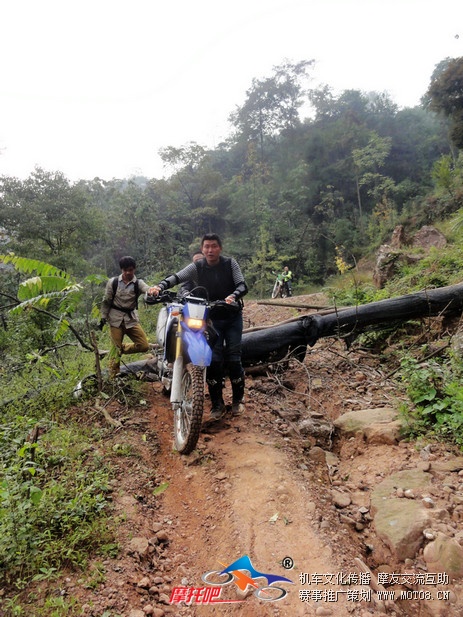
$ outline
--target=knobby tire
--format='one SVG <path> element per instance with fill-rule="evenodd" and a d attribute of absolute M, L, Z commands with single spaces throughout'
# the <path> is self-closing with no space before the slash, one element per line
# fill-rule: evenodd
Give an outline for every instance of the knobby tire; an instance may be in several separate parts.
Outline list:
<path fill-rule="evenodd" d="M 184 367 L 182 379 L 182 403 L 174 409 L 174 435 L 175 447 L 178 452 L 185 455 L 190 453 L 195 449 L 200 433 L 203 413 L 204 401 L 204 382 L 205 368 L 188 364 Z"/>
<path fill-rule="evenodd" d="M 272 293 L 272 299 L 274 299 L 278 298 L 281 294 L 281 287 L 279 283 L 277 282 L 276 282 L 273 288 Z"/>

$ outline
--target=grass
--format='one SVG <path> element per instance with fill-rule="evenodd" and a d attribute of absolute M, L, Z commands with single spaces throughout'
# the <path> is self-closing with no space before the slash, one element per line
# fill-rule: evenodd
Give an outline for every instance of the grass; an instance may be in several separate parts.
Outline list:
<path fill-rule="evenodd" d="M 49 581 L 59 577 L 64 569 L 85 569 L 94 556 L 115 557 L 119 551 L 112 515 L 111 480 L 114 474 L 110 455 L 106 456 L 103 440 L 108 429 L 99 427 L 84 413 L 85 402 L 79 398 L 80 414 L 70 410 L 76 402 L 71 393 L 80 378 L 94 370 L 92 353 L 77 353 L 73 347 L 64 347 L 38 360 L 21 359 L 13 347 L 9 355 L 9 362 L 17 367 L 13 372 L 0 369 L 2 395 L 0 437 L 0 574 L 5 594 L 0 597 L 0 613 L 8 615 L 64 616 L 78 614 L 71 599 L 48 598 L 43 607 L 32 610 L 27 602 L 28 592 L 42 581 Z M 121 456 L 133 455 L 129 446 L 116 453 Z"/>

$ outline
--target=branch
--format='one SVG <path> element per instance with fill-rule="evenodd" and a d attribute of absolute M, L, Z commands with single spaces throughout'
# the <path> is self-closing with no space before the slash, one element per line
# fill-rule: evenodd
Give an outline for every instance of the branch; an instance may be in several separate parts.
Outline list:
<path fill-rule="evenodd" d="M 83 348 L 89 351 L 93 351 L 93 348 L 86 343 L 82 338 L 76 329 L 68 321 L 68 326 L 71 331 L 74 335 Z M 30 308 L 55 320 L 60 321 L 60 317 L 44 309 L 40 309 L 32 304 L 29 304 Z M 16 306 L 21 303 L 18 298 L 4 292 L 0 292 L 0 294 L 14 301 Z"/>
<path fill-rule="evenodd" d="M 287 302 L 276 300 L 258 300 L 257 303 L 259 305 L 274 305 L 295 308 L 300 308 L 320 310 L 335 310 L 334 307 L 328 307 L 313 305 L 302 303 Z"/>

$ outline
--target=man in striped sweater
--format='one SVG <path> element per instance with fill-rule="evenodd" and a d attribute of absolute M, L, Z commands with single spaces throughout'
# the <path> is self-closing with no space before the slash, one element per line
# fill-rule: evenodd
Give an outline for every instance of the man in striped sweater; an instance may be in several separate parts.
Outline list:
<path fill-rule="evenodd" d="M 211 418 L 220 419 L 226 410 L 222 394 L 225 368 L 227 370 L 232 386 L 232 414 L 238 415 L 243 402 L 244 390 L 244 372 L 241 362 L 241 344 L 243 325 L 242 311 L 243 305 L 241 298 L 249 291 L 237 261 L 233 258 L 222 256 L 222 243 L 218 234 L 205 234 L 201 242 L 201 248 L 204 258 L 190 264 L 178 272 L 167 277 L 155 287 L 155 294 L 190 280 L 197 286 L 207 290 L 209 300 L 224 300 L 230 307 L 214 307 L 210 314 L 213 325 L 219 336 L 214 346 L 211 365 L 207 369 L 206 376 L 211 402 Z"/>

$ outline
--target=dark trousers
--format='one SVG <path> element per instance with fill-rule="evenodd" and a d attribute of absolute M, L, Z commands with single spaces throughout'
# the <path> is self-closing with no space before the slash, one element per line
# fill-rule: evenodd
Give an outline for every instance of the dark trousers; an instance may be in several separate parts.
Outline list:
<path fill-rule="evenodd" d="M 213 405 L 222 402 L 222 391 L 225 367 L 226 368 L 232 384 L 233 398 L 233 402 L 239 402 L 243 398 L 244 390 L 244 372 L 241 362 L 241 344 L 243 325 L 242 313 L 241 311 L 231 318 L 225 319 L 213 319 L 213 325 L 218 335 L 218 337 L 213 349 L 212 360 L 211 364 L 207 370 L 206 376 L 212 403 Z"/>

